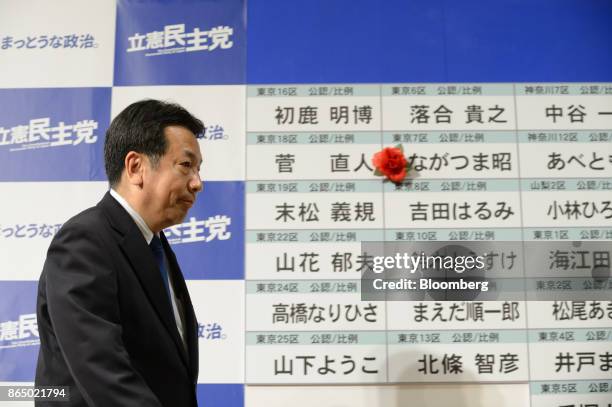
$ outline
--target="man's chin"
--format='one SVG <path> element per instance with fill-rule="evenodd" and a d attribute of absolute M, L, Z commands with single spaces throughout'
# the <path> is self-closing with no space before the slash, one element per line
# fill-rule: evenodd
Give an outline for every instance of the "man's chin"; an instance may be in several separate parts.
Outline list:
<path fill-rule="evenodd" d="M 168 218 L 168 223 L 167 221 L 168 226 L 165 226 L 164 229 L 173 226 L 183 223 L 186 217 L 187 217 L 188 212 L 186 209 L 185 211 L 181 211 Z"/>
<path fill-rule="evenodd" d="M 180 224 L 184 222 L 184 221 L 187 217 L 188 212 L 186 211 L 179 216 L 178 216 L 175 222 L 175 224 Z"/>

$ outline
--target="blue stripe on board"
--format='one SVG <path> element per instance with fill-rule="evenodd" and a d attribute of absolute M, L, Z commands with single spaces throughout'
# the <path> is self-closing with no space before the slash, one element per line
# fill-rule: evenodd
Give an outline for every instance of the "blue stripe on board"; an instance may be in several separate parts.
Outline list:
<path fill-rule="evenodd" d="M 204 407 L 243 407 L 244 403 L 244 384 L 197 384 L 197 397 L 199 406 Z"/>
<path fill-rule="evenodd" d="M 612 37 L 612 2 L 596 0 L 483 1 L 415 0 L 387 0 L 378 2 L 357 0 L 314 0 L 306 2 L 291 2 L 280 0 L 248 1 L 247 83 L 270 83 L 456 82 L 521 82 L 612 81 L 612 53 L 609 48 Z"/>

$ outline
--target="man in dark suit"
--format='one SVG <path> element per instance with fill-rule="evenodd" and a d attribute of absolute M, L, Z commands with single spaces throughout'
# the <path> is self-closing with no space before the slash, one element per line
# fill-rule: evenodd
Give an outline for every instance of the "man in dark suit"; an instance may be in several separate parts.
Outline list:
<path fill-rule="evenodd" d="M 35 382 L 37 386 L 69 386 L 71 401 L 61 405 L 108 407 L 122 406 L 197 407 L 196 388 L 198 372 L 197 322 L 186 285 L 176 259 L 161 230 L 181 222 L 202 188 L 199 171 L 202 160 L 197 138 L 204 130 L 203 124 L 180 106 L 153 100 L 147 100 L 131 104 L 113 120 L 106 134 L 104 150 L 105 166 L 111 189 L 96 206 L 88 209 L 66 222 L 51 243 L 39 282 L 37 312 L 41 344 Z M 36 406 L 48 405 L 39 400 Z"/>

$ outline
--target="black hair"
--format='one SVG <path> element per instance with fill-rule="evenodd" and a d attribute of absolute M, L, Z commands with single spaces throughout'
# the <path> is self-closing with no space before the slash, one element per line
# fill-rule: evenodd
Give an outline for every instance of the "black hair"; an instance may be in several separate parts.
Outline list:
<path fill-rule="evenodd" d="M 165 127 L 175 125 L 182 126 L 188 129 L 198 138 L 203 136 L 205 129 L 203 123 L 178 104 L 149 99 L 133 103 L 126 108 L 114 118 L 107 131 L 104 146 L 104 157 L 106 173 L 111 187 L 115 186 L 119 183 L 124 167 L 124 160 L 129 151 L 133 151 L 144 154 L 148 157 L 154 167 L 158 164 L 159 160 L 165 153 L 167 149 L 167 144 L 164 132 Z"/>

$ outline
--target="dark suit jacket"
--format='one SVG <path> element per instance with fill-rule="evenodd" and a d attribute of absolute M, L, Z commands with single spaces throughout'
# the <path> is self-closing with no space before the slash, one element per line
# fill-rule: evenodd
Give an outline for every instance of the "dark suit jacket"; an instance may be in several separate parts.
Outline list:
<path fill-rule="evenodd" d="M 196 388 L 198 369 L 198 350 L 197 323 L 185 282 L 175 257 L 162 232 L 161 237 L 170 268 L 169 272 L 182 316 L 187 349 L 182 342 L 175 323 L 170 303 L 154 256 L 134 220 L 108 192 L 98 205 L 77 215 L 64 224 L 50 245 L 38 287 L 37 316 L 41 344 L 35 380 L 36 385 L 70 386 L 71 402 L 61 406 L 131 407 L 138 406 L 197 407 Z M 45 402 L 37 402 L 36 406 L 46 406 Z"/>

